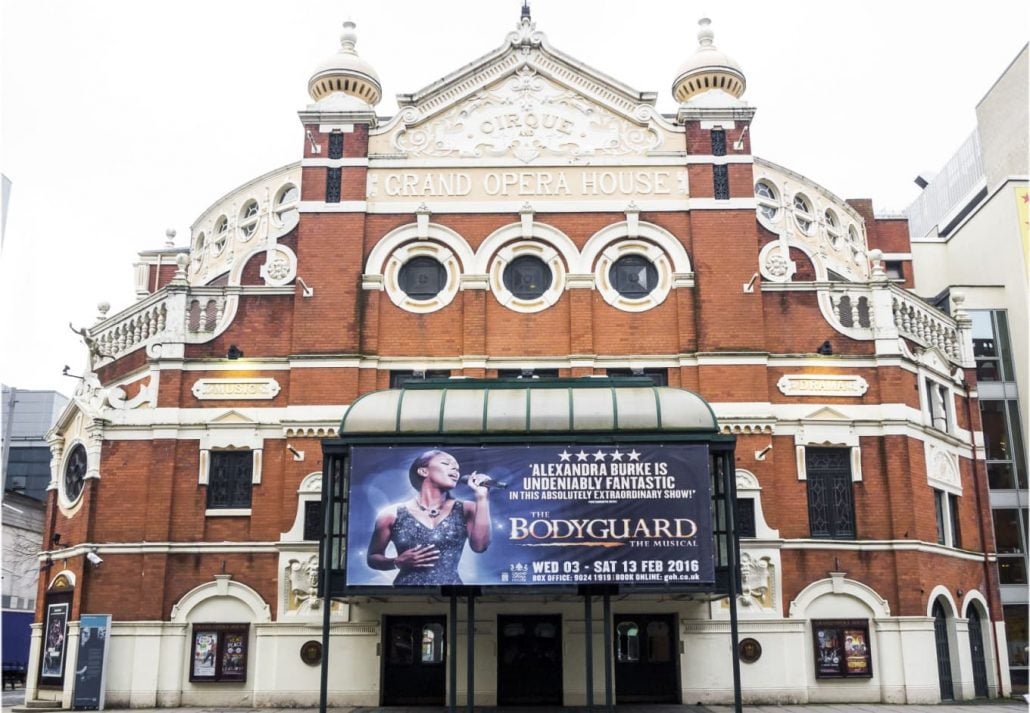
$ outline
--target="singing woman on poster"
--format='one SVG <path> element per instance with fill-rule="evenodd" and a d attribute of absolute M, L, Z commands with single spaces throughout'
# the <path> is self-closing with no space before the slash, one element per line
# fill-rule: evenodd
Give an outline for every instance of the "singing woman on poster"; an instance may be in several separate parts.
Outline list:
<path fill-rule="evenodd" d="M 438 450 L 429 450 L 416 457 L 409 469 L 409 479 L 415 491 L 414 497 L 383 509 L 377 516 L 368 550 L 367 563 L 373 569 L 388 571 L 397 568 L 398 572 L 392 584 L 401 586 L 462 585 L 457 569 L 466 541 L 474 552 L 482 553 L 489 547 L 491 534 L 488 475 L 474 472 L 465 479 L 461 478 L 458 462 L 451 454 Z M 473 502 L 455 499 L 450 493 L 463 479 L 475 494 Z M 391 541 L 396 549 L 396 557 L 390 557 L 385 553 Z"/>

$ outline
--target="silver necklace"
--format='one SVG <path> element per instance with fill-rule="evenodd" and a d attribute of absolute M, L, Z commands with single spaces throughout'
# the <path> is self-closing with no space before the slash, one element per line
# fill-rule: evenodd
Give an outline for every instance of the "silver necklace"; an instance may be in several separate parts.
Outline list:
<path fill-rule="evenodd" d="M 438 506 L 428 507 L 424 505 L 416 498 L 415 500 L 416 504 L 421 511 L 427 513 L 433 520 L 441 514 L 441 509 L 446 500 Z"/>

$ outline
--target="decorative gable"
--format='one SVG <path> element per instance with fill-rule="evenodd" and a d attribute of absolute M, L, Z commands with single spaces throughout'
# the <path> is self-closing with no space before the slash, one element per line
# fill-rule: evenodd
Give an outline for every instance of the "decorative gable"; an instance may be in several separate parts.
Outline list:
<path fill-rule="evenodd" d="M 655 112 L 655 94 L 639 92 L 552 48 L 542 33 L 534 32 L 532 23 L 523 21 L 498 49 L 416 93 L 399 95 L 400 114 L 370 138 L 370 155 L 440 159 L 509 159 L 523 164 L 571 157 L 600 158 L 647 154 L 658 150 L 683 151 L 681 130 Z"/>
<path fill-rule="evenodd" d="M 662 137 L 657 128 L 638 121 L 631 121 L 604 105 L 595 103 L 582 94 L 550 79 L 528 64 L 524 64 L 515 73 L 476 92 L 433 119 L 400 127 L 393 135 L 394 147 L 410 157 L 437 158 L 514 158 L 524 163 L 561 157 L 606 157 L 645 154 L 661 146 Z"/>

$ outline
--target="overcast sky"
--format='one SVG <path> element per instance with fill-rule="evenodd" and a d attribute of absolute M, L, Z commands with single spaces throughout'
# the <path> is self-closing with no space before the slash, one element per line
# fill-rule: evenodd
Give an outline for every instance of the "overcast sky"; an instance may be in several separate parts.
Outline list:
<path fill-rule="evenodd" d="M 307 105 L 306 82 L 316 64 L 337 49 L 341 22 L 349 16 L 358 24 L 358 52 L 378 70 L 385 91 L 379 114 L 395 113 L 394 94 L 413 92 L 500 45 L 519 17 L 520 0 L 395 0 L 391 2 L 192 0 L 169 2 L 74 0 L 2 0 L 0 39 L 2 120 L 0 169 L 13 182 L 0 269 L 0 381 L 21 388 L 53 388 L 70 395 L 76 382 L 59 374 L 66 363 L 81 373 L 86 350 L 67 327 L 93 324 L 98 301 L 110 301 L 113 314 L 134 302 L 132 263 L 138 251 L 163 246 L 165 228 L 178 230 L 177 245 L 187 245 L 190 224 L 216 199 L 259 174 L 299 159 L 304 138 L 295 112 Z M 938 169 L 975 128 L 975 106 L 1030 36 L 1030 3 L 1012 0 L 838 2 L 790 0 L 733 3 L 635 0 L 532 0 L 533 19 L 555 47 L 641 91 L 657 91 L 660 111 L 676 111 L 669 90 L 678 68 L 696 48 L 697 18 L 710 14 L 717 46 L 738 60 L 748 78 L 745 99 L 759 109 L 751 130 L 754 153 L 802 173 L 843 197 L 872 197 L 879 212 L 902 211 L 919 193 L 912 180 L 919 171 Z"/>

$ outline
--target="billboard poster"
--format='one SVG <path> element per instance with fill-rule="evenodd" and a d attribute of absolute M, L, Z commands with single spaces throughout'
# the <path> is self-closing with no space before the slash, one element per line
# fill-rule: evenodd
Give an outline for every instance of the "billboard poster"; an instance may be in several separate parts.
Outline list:
<path fill-rule="evenodd" d="M 838 628 L 834 626 L 817 626 L 815 630 L 816 642 L 816 669 L 817 675 L 826 676 L 838 676 L 841 672 L 840 666 L 841 658 L 841 653 Z"/>
<path fill-rule="evenodd" d="M 869 649 L 867 642 L 867 632 L 863 629 L 844 629 L 844 647 L 847 675 L 864 676 L 871 675 Z"/>
<path fill-rule="evenodd" d="M 216 673 L 216 659 L 218 644 L 218 632 L 213 631 L 197 632 L 194 638 L 194 649 L 192 659 L 193 665 L 192 676 L 197 677 L 213 677 Z"/>
<path fill-rule="evenodd" d="M 81 615 L 78 653 L 75 670 L 74 702 L 72 708 L 98 710 L 103 709 L 105 688 L 107 654 L 109 647 L 109 641 L 111 622 L 111 615 Z"/>
<path fill-rule="evenodd" d="M 527 586 L 628 585 L 703 585 L 715 582 L 707 445 L 599 445 L 549 444 L 428 447 L 355 446 L 351 448 L 346 571 L 347 587 Z"/>
<path fill-rule="evenodd" d="M 70 607 L 69 603 L 48 604 L 43 647 L 43 658 L 40 677 L 60 678 L 63 672 L 68 616 Z"/>
<path fill-rule="evenodd" d="M 812 624 L 815 648 L 815 668 L 816 676 L 821 678 L 840 677 L 862 677 L 869 678 L 873 676 L 872 662 L 869 641 L 869 629 L 867 620 L 814 620 Z"/>
<path fill-rule="evenodd" d="M 222 656 L 221 671 L 223 679 L 237 678 L 244 680 L 246 672 L 245 654 L 247 631 L 226 631 L 224 635 L 224 643 Z"/>

